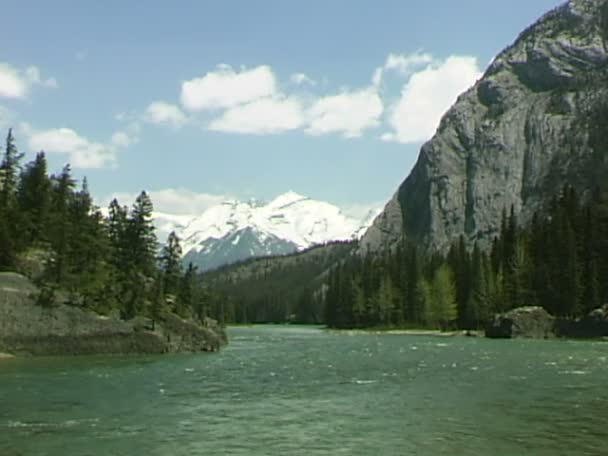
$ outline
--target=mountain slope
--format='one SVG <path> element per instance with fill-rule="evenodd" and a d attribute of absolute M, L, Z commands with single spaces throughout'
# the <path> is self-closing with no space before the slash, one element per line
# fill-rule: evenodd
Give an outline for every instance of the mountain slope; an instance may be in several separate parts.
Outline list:
<path fill-rule="evenodd" d="M 236 201 L 228 201 L 210 208 L 198 217 L 191 220 L 179 234 L 183 241 L 184 261 L 193 263 L 202 270 L 206 270 L 252 257 L 289 254 L 316 245 L 338 240 L 358 239 L 370 224 L 377 212 L 372 211 L 362 220 L 347 216 L 337 207 L 325 202 L 314 200 L 289 191 L 266 204 L 255 201 L 244 202 Z"/>
<path fill-rule="evenodd" d="M 422 147 L 418 160 L 411 173 L 362 239 L 361 251 L 373 251 L 391 245 L 403 235 L 429 248 L 444 251 L 462 234 L 469 243 L 478 240 L 485 245 L 498 233 L 503 211 L 512 207 L 524 223 L 567 183 L 586 196 L 594 187 L 605 187 L 608 180 L 607 140 L 603 131 L 608 119 L 608 71 L 607 67 L 608 7 L 605 0 L 573 0 L 547 14 L 519 36 L 515 43 L 498 56 L 475 86 L 460 96 L 456 103 L 445 115 L 434 137 Z"/>

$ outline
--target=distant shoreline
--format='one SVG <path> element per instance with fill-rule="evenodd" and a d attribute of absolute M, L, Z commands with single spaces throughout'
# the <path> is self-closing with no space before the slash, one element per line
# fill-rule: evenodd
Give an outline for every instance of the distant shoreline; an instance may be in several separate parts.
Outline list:
<path fill-rule="evenodd" d="M 470 337 L 484 337 L 484 330 L 455 330 L 445 331 L 429 329 L 372 328 L 330 328 L 323 325 L 315 324 L 285 323 L 239 323 L 237 324 L 230 324 L 226 326 L 229 328 L 239 328 L 268 327 L 308 327 L 336 333 L 349 334 L 353 335 L 358 334 L 395 335 L 418 336 L 451 337 L 465 336 Z"/>
<path fill-rule="evenodd" d="M 326 328 L 330 331 L 334 331 L 338 333 L 361 334 L 388 335 L 422 336 L 443 337 L 460 337 L 464 336 L 471 337 L 484 337 L 484 331 L 471 331 L 461 330 L 447 331 L 424 329 L 376 329 L 372 328 L 352 329 L 340 329 Z"/>

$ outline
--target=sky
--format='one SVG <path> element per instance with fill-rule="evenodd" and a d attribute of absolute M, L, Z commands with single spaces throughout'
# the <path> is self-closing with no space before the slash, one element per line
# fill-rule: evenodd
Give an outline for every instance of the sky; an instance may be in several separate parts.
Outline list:
<path fill-rule="evenodd" d="M 526 27 L 561 2 L 554 0 L 513 0 L 506 2 L 479 0 L 375 1 L 353 0 L 165 1 L 69 0 L 53 1 L 3 0 L 3 22 L 0 49 L 0 130 L 14 129 L 18 148 L 30 159 L 41 149 L 46 153 L 51 171 L 57 172 L 69 161 L 77 179 L 87 175 L 91 192 L 100 206 L 116 195 L 127 206 L 142 189 L 150 192 L 157 210 L 177 214 L 196 214 L 226 198 L 269 200 L 289 190 L 339 205 L 355 216 L 388 200 L 413 167 L 421 145 L 431 137 L 447 107 L 479 78 L 492 59 Z"/>

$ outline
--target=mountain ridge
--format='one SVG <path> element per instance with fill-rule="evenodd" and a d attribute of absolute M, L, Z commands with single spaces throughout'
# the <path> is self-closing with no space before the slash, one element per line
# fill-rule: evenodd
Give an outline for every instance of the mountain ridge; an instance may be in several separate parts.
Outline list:
<path fill-rule="evenodd" d="M 497 56 L 476 84 L 459 96 L 455 104 L 446 112 L 433 138 L 423 145 L 415 166 L 361 241 L 361 252 L 371 252 L 391 246 L 404 236 L 428 249 L 445 252 L 462 234 L 469 245 L 476 241 L 486 247 L 498 232 L 503 213 L 512 207 L 524 223 L 566 184 L 572 184 L 582 195 L 588 195 L 595 186 L 605 185 L 608 169 L 605 142 L 598 130 L 608 116 L 607 64 L 608 8 L 606 1 L 588 0 L 573 0 L 550 11 L 521 33 L 515 41 Z"/>
<path fill-rule="evenodd" d="M 166 230 L 173 225 L 182 242 L 183 260 L 185 264 L 191 262 L 204 271 L 253 257 L 290 254 L 313 246 L 335 241 L 345 241 L 359 239 L 371 224 L 380 209 L 370 209 L 362 219 L 347 215 L 338 207 L 327 202 L 315 200 L 292 191 L 288 191 L 267 202 L 256 200 L 242 201 L 231 199 L 210 207 L 201 214 L 184 223 L 184 219 L 160 213 L 157 224 L 164 224 Z"/>

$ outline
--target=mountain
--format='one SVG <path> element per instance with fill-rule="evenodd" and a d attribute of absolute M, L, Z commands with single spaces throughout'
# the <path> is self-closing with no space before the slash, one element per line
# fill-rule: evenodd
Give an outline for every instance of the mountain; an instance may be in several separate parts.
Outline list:
<path fill-rule="evenodd" d="M 608 117 L 608 3 L 604 0 L 572 0 L 548 13 L 521 34 L 514 43 L 498 55 L 478 82 L 460 97 L 443 118 L 434 137 L 423 146 L 415 167 L 361 241 L 362 252 L 373 251 L 390 245 L 403 236 L 425 247 L 445 252 L 451 243 L 463 234 L 469 244 L 477 240 L 486 247 L 499 230 L 503 212 L 513 209 L 523 223 L 529 222 L 532 214 L 543 206 L 567 184 L 586 197 L 597 187 L 605 190 L 608 182 L 608 136 L 605 129 Z"/>
<path fill-rule="evenodd" d="M 339 208 L 329 203 L 314 200 L 293 192 L 288 192 L 267 203 L 252 200 L 247 202 L 235 201 L 227 201 L 207 209 L 204 213 L 190 221 L 178 234 L 182 240 L 185 263 L 191 262 L 198 266 L 200 270 L 207 270 L 252 257 L 289 254 L 316 245 L 338 240 L 350 240 L 358 238 L 364 233 L 378 211 L 370 211 L 363 220 L 345 215 Z M 166 220 L 167 225 L 180 220 Z"/>

